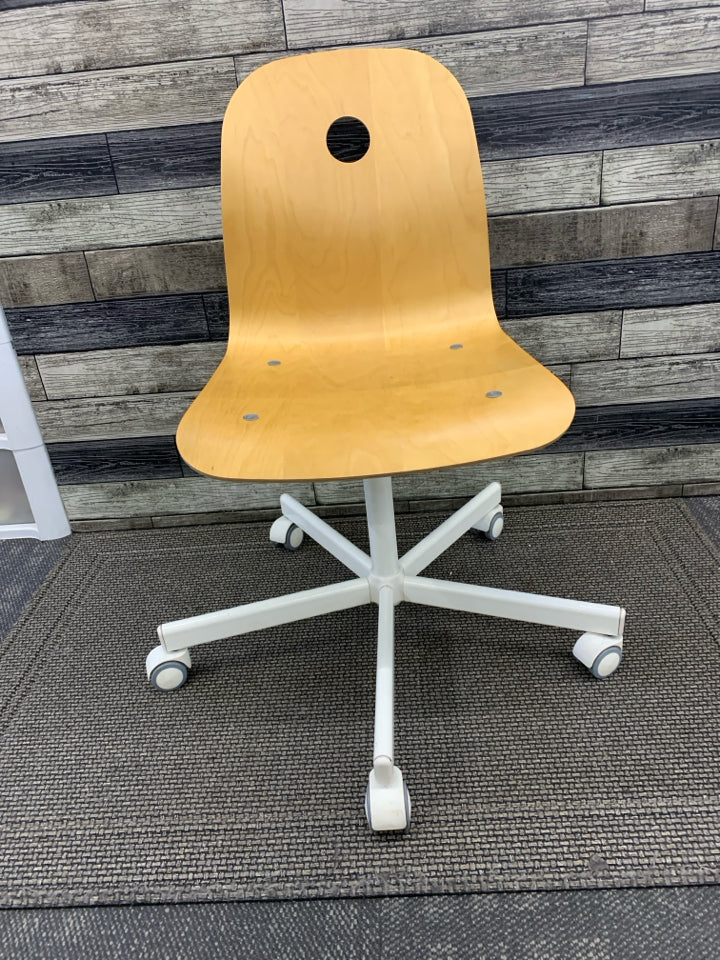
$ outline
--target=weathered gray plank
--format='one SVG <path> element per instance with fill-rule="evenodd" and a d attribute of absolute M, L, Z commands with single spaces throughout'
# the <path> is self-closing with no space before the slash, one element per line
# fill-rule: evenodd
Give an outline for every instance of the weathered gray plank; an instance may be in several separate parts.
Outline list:
<path fill-rule="evenodd" d="M 408 474 L 393 478 L 393 494 L 398 499 L 423 499 L 472 496 L 493 480 L 499 480 L 507 493 L 577 489 L 582 486 L 583 453 L 566 454 L 534 454 L 438 471 Z M 345 480 L 320 482 L 313 484 L 318 504 L 363 502 L 363 481 Z"/>
<path fill-rule="evenodd" d="M 645 0 L 645 11 L 652 12 L 663 10 L 671 10 L 687 9 L 701 7 L 716 7 L 720 6 L 720 0 Z"/>
<path fill-rule="evenodd" d="M 44 401 L 46 396 L 42 381 L 40 377 L 35 358 L 31 356 L 20 356 L 18 358 L 21 370 L 28 390 L 28 394 L 33 401 Z"/>
<path fill-rule="evenodd" d="M 622 344 L 620 356 L 624 358 L 720 352 L 720 302 L 667 307 L 625 310 L 623 314 Z"/>
<path fill-rule="evenodd" d="M 398 43 L 385 43 L 384 46 L 402 46 L 418 50 L 436 58 L 453 72 L 469 96 L 485 96 L 529 90 L 551 89 L 560 87 L 581 86 L 584 82 L 584 74 L 587 27 L 584 21 L 477 33 L 464 33 L 453 36 L 420 38 Z M 236 58 L 238 81 L 242 81 L 254 69 L 280 56 L 276 54 L 262 54 Z M 296 53 L 306 52 L 297 48 Z"/>
<path fill-rule="evenodd" d="M 520 91 L 579 86 L 584 82 L 586 39 L 586 23 L 569 23 L 463 35 L 444 38 L 430 38 L 412 41 L 407 45 L 437 59 L 453 72 L 468 96 L 498 95 Z"/>
<path fill-rule="evenodd" d="M 308 483 L 238 483 L 201 477 L 175 479 L 147 480 L 64 485 L 59 489 L 70 520 L 122 517 L 150 516 L 164 514 L 196 513 L 234 509 L 249 509 L 278 506 L 280 494 L 287 492 L 309 506 L 314 503 L 312 485 Z"/>
<path fill-rule="evenodd" d="M 28 254 L 107 247 L 216 238 L 222 235 L 220 187 L 200 188 L 21 204 L 0 207 L 0 255 Z"/>
<path fill-rule="evenodd" d="M 85 259 L 81 252 L 50 255 L 0 258 L 0 302 L 6 308 L 47 305 L 92 300 L 94 296 Z"/>
<path fill-rule="evenodd" d="M 587 63 L 587 83 L 592 84 L 717 72 L 720 59 L 720 17 L 715 9 L 699 9 L 694 11 L 647 13 L 593 21 L 589 25 Z"/>
<path fill-rule="evenodd" d="M 216 342 L 211 343 L 146 347 L 44 355 L 36 358 L 48 399 L 116 396 L 155 393 L 169 393 L 202 389 L 224 354 L 225 344 Z"/>
<path fill-rule="evenodd" d="M 526 0 L 522 4 L 511 0 L 465 0 L 453 3 L 441 0 L 359 0 L 350 3 L 339 0 L 285 0 L 284 5 L 289 47 L 330 45 L 400 39 L 441 34 L 450 34 L 575 19 L 581 11 L 583 17 L 605 16 L 643 11 L 642 0 L 586 0 L 580 9 L 573 0 Z"/>
<path fill-rule="evenodd" d="M 197 394 L 197 391 L 135 396 L 100 397 L 87 399 L 44 400 L 45 395 L 36 366 L 34 373 L 37 382 L 39 402 L 34 403 L 35 414 L 44 438 L 47 442 L 58 442 L 174 435 L 180 420 Z M 21 359 L 29 362 L 34 359 L 26 357 Z"/>
<path fill-rule="evenodd" d="M 0 12 L 0 76 L 8 78 L 104 69 L 132 64 L 143 64 L 214 57 L 261 50 L 285 48 L 281 0 L 243 0 L 241 16 L 236 0 L 184 0 L 180 11 L 175 0 L 87 0 L 82 3 L 69 3 L 63 7 L 53 4 L 29 9 Z"/>
<path fill-rule="evenodd" d="M 497 217 L 490 220 L 491 261 L 494 268 L 563 262 L 653 256 L 711 249 L 716 213 L 716 198 L 702 197 L 693 199 L 622 205 L 601 208 Z"/>
<path fill-rule="evenodd" d="M 598 152 L 486 162 L 482 165 L 489 214 L 503 214 L 576 207 L 595 206 L 600 202 L 600 178 L 602 155 Z"/>
<path fill-rule="evenodd" d="M 586 452 L 584 486 L 591 488 L 640 485 L 672 482 L 691 483 L 717 481 L 720 477 L 720 444 L 701 444 L 658 448 L 652 448 L 616 451 Z"/>
<path fill-rule="evenodd" d="M 568 314 L 502 321 L 502 326 L 521 346 L 542 363 L 563 363 L 617 358 L 619 353 L 622 313 L 615 311 Z"/>
<path fill-rule="evenodd" d="M 0 142 L 130 129 L 222 120 L 229 100 L 237 86 L 233 58 L 224 58 L 110 70 L 83 72 L 79 74 L 0 80 Z"/>
<path fill-rule="evenodd" d="M 612 203 L 720 194 L 720 139 L 693 143 L 668 144 L 606 151 L 604 155 L 602 178 L 602 203 Z"/>
<path fill-rule="evenodd" d="M 219 290 L 227 287 L 222 240 L 217 240 L 88 251 L 86 256 L 93 288 L 98 299 L 119 298 L 156 294 Z"/>
<path fill-rule="evenodd" d="M 595 406 L 609 404 L 642 403 L 653 401 L 688 400 L 715 397 L 720 395 L 720 354 L 712 354 L 648 359 L 630 359 L 584 363 L 572 366 L 572 389 L 578 406 Z"/>

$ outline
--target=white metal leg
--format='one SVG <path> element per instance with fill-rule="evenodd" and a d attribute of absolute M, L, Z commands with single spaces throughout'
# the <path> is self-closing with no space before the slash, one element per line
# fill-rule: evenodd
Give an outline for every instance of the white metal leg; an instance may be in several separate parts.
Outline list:
<path fill-rule="evenodd" d="M 388 784 L 394 761 L 394 602 L 392 588 L 387 586 L 380 589 L 379 594 L 377 663 L 374 740 L 374 768 L 379 781 L 384 784 Z"/>
<path fill-rule="evenodd" d="M 373 575 L 378 578 L 394 578 L 400 573 L 397 550 L 397 545 L 391 477 L 364 479 L 364 486 Z"/>
<path fill-rule="evenodd" d="M 399 560 L 405 575 L 416 575 L 444 552 L 463 535 L 499 506 L 501 499 L 501 488 L 499 483 L 493 482 L 423 539 Z"/>
<path fill-rule="evenodd" d="M 410 602 L 527 622 L 566 628 L 611 636 L 622 635 L 625 611 L 619 607 L 551 597 L 419 577 L 406 577 L 404 581 L 404 597 Z"/>
<path fill-rule="evenodd" d="M 167 651 L 174 651 L 221 639 L 362 605 L 371 602 L 370 589 L 367 579 L 357 579 L 246 604 L 220 611 L 208 613 L 163 624 L 157 628 L 163 648 Z"/>
<path fill-rule="evenodd" d="M 290 495 L 283 494 L 280 499 L 282 514 L 295 524 L 359 577 L 367 577 L 371 569 L 371 561 L 370 557 L 332 527 L 305 507 Z"/>

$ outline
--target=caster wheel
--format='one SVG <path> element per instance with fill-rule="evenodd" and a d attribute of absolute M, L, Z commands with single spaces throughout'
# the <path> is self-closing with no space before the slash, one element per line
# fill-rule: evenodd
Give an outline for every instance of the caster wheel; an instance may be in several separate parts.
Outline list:
<path fill-rule="evenodd" d="M 290 551 L 296 551 L 301 545 L 304 538 L 304 532 L 296 525 L 283 516 L 274 521 L 270 531 L 270 540 Z"/>
<path fill-rule="evenodd" d="M 498 507 L 485 516 L 472 528 L 479 533 L 482 533 L 486 539 L 493 541 L 499 539 L 504 527 L 504 517 L 502 505 Z"/>
<path fill-rule="evenodd" d="M 146 668 L 148 679 L 153 686 L 162 691 L 169 691 L 179 689 L 186 682 L 191 664 L 189 650 L 182 650 L 169 653 L 161 646 L 157 646 L 148 656 L 146 662 Z"/>
<path fill-rule="evenodd" d="M 595 634 L 585 633 L 578 640 L 573 649 L 573 655 L 591 671 L 592 675 L 599 679 L 604 679 L 612 675 L 618 668 L 622 660 L 623 639 L 621 636 L 611 637 Z"/>
<path fill-rule="evenodd" d="M 371 771 L 365 799 L 365 811 L 368 823 L 371 829 L 376 832 L 401 831 L 408 829 L 411 821 L 411 804 L 409 792 L 399 768 L 393 766 L 390 781 L 387 785 L 379 783 L 375 770 Z"/>

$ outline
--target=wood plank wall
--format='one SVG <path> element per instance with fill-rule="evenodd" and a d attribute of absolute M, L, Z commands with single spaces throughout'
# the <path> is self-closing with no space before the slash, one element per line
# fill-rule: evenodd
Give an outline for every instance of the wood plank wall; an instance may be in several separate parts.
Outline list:
<path fill-rule="evenodd" d="M 289 53 L 354 44 L 400 44 L 431 53 L 455 71 L 470 99 L 488 190 L 496 304 L 506 330 L 571 384 L 580 409 L 570 431 L 549 449 L 514 460 L 398 480 L 399 506 L 420 509 L 431 499 L 467 496 L 492 476 L 502 480 L 509 497 L 572 499 L 720 491 L 720 1 L 701 0 L 401 0 L 165 0 L 0 0 L 0 295 L 71 518 L 78 525 L 168 525 L 274 508 L 277 486 L 223 483 L 196 476 L 178 458 L 173 436 L 178 419 L 221 357 L 227 321 L 219 194 L 220 120 L 234 88 L 256 66 Z M 295 484 L 295 495 L 330 512 L 361 499 L 357 483 Z"/>

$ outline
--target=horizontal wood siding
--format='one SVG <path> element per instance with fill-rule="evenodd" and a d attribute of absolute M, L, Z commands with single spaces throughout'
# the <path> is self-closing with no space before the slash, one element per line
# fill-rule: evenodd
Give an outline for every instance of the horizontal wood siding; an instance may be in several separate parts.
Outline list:
<path fill-rule="evenodd" d="M 193 59 L 261 50 L 279 50 L 285 47 L 281 0 L 243 0 L 241 12 L 235 0 L 184 0 L 179 9 L 176 0 L 97 0 L 91 2 L 38 6 L 31 10 L 0 12 L 0 77 L 23 77 L 109 68 L 131 64 L 143 64 Z"/>
<path fill-rule="evenodd" d="M 720 58 L 720 16 L 717 9 L 677 10 L 659 13 L 648 13 L 595 21 L 589 24 L 587 67 L 587 82 L 591 84 L 633 80 L 650 77 L 676 76 L 717 71 Z"/>
<path fill-rule="evenodd" d="M 661 307 L 638 310 L 625 310 L 623 318 L 621 357 L 658 356 L 680 354 L 720 352 L 720 302 L 670 307 Z"/>
<path fill-rule="evenodd" d="M 720 194 L 720 139 L 690 143 L 671 144 L 605 151 L 602 175 L 602 199 L 604 203 L 616 203 L 674 197 L 683 197 Z"/>
<path fill-rule="evenodd" d="M 32 78 L 0 80 L 0 104 L 5 105 L 0 115 L 0 142 L 41 138 L 221 120 L 228 102 L 237 85 L 233 58 L 226 58 L 97 71 Z"/>
<path fill-rule="evenodd" d="M 0 302 L 6 308 L 58 304 L 93 299 L 93 289 L 89 276 L 87 264 L 82 252 L 32 256 L 14 256 L 0 259 Z"/>
<path fill-rule="evenodd" d="M 520 4 L 512 0 L 474 0 L 462 3 L 449 3 L 445 0 L 372 0 L 350 3 L 339 0 L 283 0 L 290 48 L 403 39 L 439 34 L 454 34 L 469 31 L 575 19 L 578 14 L 578 4 L 570 0 L 526 0 Z M 587 0 L 582 6 L 582 14 L 585 18 L 643 11 L 643 0 Z"/>
<path fill-rule="evenodd" d="M 567 433 L 544 450 L 507 461 L 396 479 L 395 492 L 405 503 L 468 496 L 489 479 L 500 478 L 509 497 L 668 495 L 720 486 L 720 0 L 456 0 L 310 0 L 0 0 L 0 296 L 38 418 L 74 522 L 147 525 L 230 518 L 245 510 L 275 508 L 280 487 L 225 483 L 198 476 L 181 463 L 173 440 L 178 421 L 222 358 L 229 325 L 219 189 L 221 120 L 236 86 L 255 69 L 281 56 L 351 45 L 407 46 L 435 56 L 455 73 L 468 95 L 488 198 L 495 308 L 505 330 L 572 387 L 579 407 Z M 358 483 L 322 483 L 316 496 L 330 508 L 362 499 Z M 315 490 L 307 483 L 297 489 L 312 504 Z"/>

